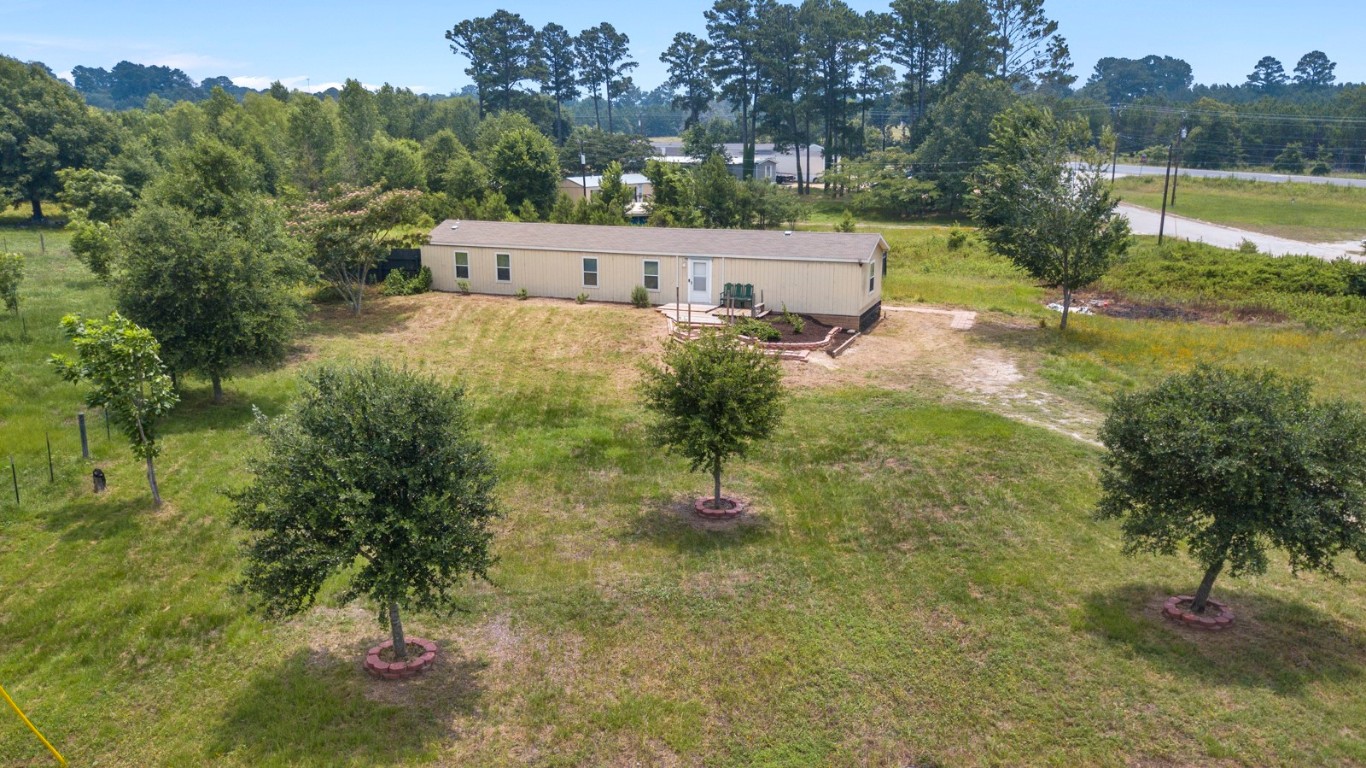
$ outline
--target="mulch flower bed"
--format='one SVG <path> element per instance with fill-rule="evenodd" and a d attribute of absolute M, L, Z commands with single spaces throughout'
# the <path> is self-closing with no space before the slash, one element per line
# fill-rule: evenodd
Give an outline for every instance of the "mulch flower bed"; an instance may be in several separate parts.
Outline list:
<path fill-rule="evenodd" d="M 759 321 L 768 323 L 783 334 L 780 343 L 804 343 L 824 340 L 832 327 L 805 316 L 801 316 L 804 321 L 802 333 L 795 333 L 791 325 L 784 321 L 781 314 L 763 318 Z"/>
<path fill-rule="evenodd" d="M 366 671 L 378 678 L 392 680 L 410 678 L 422 673 L 432 665 L 439 650 L 434 642 L 422 638 L 410 637 L 406 639 L 407 660 L 402 661 L 394 660 L 393 640 L 388 640 L 368 650 L 365 661 Z"/>

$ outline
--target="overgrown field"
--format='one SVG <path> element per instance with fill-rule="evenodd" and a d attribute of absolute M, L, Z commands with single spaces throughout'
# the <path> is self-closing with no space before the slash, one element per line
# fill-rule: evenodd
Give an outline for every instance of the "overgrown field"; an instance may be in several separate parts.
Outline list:
<path fill-rule="evenodd" d="M 1180 177 L 1177 190 L 1177 206 L 1168 210 L 1180 215 L 1211 222 L 1309 242 L 1335 242 L 1366 238 L 1366 188 L 1296 183 L 1270 183 L 1244 180 Z M 1133 204 L 1156 209 L 1161 207 L 1163 186 L 1161 168 L 1156 175 L 1124 177 L 1116 180 L 1115 189 L 1122 199 Z"/>
<path fill-rule="evenodd" d="M 1199 568 L 1185 558 L 1124 558 L 1115 527 L 1093 521 L 1098 449 L 907 382 L 795 386 L 780 436 L 727 473 L 726 485 L 753 500 L 757 512 L 741 525 L 705 529 L 683 512 L 708 481 L 653 447 L 632 389 L 637 367 L 661 348 L 659 316 L 632 308 L 435 294 L 373 300 L 358 320 L 336 307 L 320 308 L 285 368 L 244 372 L 227 383 L 228 403 L 211 406 L 207 382 L 191 380 L 165 430 L 161 511 L 152 512 L 139 466 L 91 413 L 93 463 L 80 460 L 74 423 L 80 394 L 49 371 L 46 356 L 64 348 L 55 324 L 64 311 L 105 312 L 110 298 L 49 232 L 45 256 L 30 233 L 3 233 L 34 253 L 24 293 L 30 340 L 21 342 L 13 316 L 0 317 L 0 444 L 18 465 L 22 504 L 0 496 L 0 680 L 75 765 L 772 765 L 1340 765 L 1366 762 L 1366 568 L 1347 563 L 1348 584 L 1288 574 L 1279 558 L 1265 578 L 1221 581 L 1215 589 L 1239 611 L 1236 631 L 1206 638 L 1167 626 L 1156 613 L 1164 596 L 1194 588 Z M 229 588 L 240 565 L 222 491 L 240 484 L 252 407 L 279 413 L 307 365 L 377 356 L 400 361 L 466 387 L 475 422 L 498 458 L 502 507 L 493 584 L 470 588 L 467 614 L 413 617 L 408 631 L 440 641 L 446 654 L 429 676 L 410 684 L 373 683 L 360 670 L 362 650 L 385 636 L 370 606 L 325 603 L 301 619 L 277 625 L 249 615 Z M 969 237 L 950 251 L 948 228 L 896 231 L 887 302 L 981 309 L 978 328 L 960 336 L 964 355 L 1011 355 L 1036 383 L 1084 407 L 1200 359 L 1269 364 L 1316 378 L 1322 392 L 1365 399 L 1362 335 L 1289 323 L 1189 322 L 1078 317 L 1062 339 L 1041 291 Z M 45 765 L 45 753 L 14 717 L 0 714 L 0 765 Z M 111 493 L 92 496 L 88 477 L 94 465 L 110 475 Z M 44 434 L 51 433 L 57 481 L 48 483 Z"/>

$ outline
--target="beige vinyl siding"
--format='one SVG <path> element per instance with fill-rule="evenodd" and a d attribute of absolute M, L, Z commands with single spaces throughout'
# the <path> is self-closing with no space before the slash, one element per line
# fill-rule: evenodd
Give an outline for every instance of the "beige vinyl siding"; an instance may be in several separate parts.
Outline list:
<path fill-rule="evenodd" d="M 425 245 L 422 249 L 422 264 L 432 269 L 434 290 L 457 291 L 453 253 L 469 253 L 470 290 L 477 293 L 512 295 L 524 287 L 531 296 L 572 299 L 582 292 L 594 301 L 629 303 L 632 288 L 644 284 L 644 262 L 659 262 L 659 290 L 649 292 L 654 304 L 673 303 L 678 288 L 683 301 L 687 302 L 687 256 L 650 256 L 572 251 Z M 868 263 L 804 261 L 711 257 L 710 301 L 717 304 L 725 283 L 750 283 L 771 309 L 778 310 L 784 302 L 790 311 L 822 315 L 857 316 L 881 299 L 882 274 L 877 255 L 874 292 L 867 291 Z M 509 283 L 495 280 L 495 255 L 509 253 L 512 279 Z M 597 258 L 598 286 L 589 287 L 583 285 L 583 258 Z"/>

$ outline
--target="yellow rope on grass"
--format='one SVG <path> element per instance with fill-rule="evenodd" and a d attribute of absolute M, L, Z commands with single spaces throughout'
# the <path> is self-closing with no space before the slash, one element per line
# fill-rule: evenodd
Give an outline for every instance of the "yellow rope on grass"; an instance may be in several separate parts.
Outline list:
<path fill-rule="evenodd" d="M 67 761 L 63 757 L 33 724 L 0 684 L 0 693 L 27 726 L 49 751 L 63 768 L 67 768 Z"/>

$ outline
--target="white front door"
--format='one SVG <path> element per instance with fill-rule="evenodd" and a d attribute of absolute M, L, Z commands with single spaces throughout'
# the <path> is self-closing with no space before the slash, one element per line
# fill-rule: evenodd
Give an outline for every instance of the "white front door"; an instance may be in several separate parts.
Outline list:
<path fill-rule="evenodd" d="M 689 259 L 689 295 L 688 299 L 690 303 L 710 304 L 712 300 L 711 269 L 711 261 L 707 259 Z"/>

